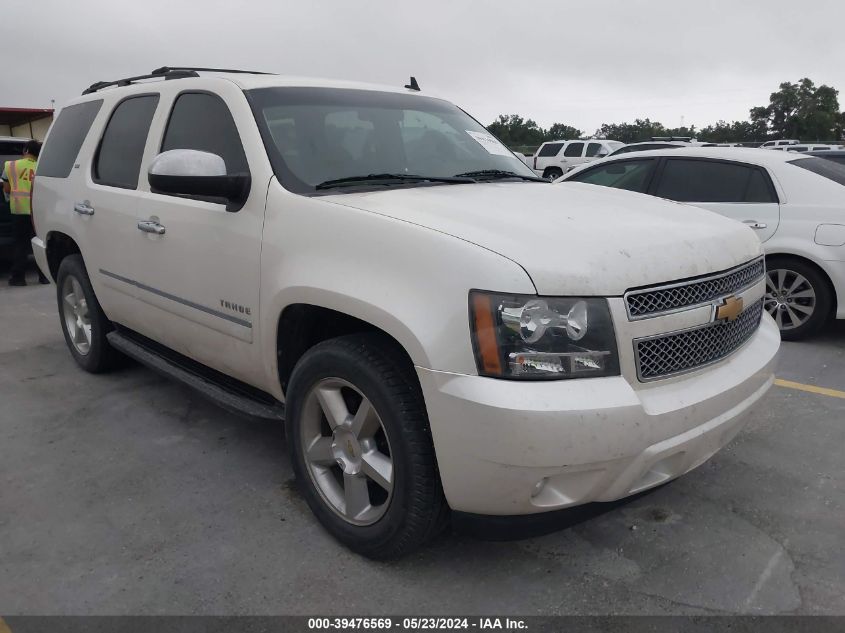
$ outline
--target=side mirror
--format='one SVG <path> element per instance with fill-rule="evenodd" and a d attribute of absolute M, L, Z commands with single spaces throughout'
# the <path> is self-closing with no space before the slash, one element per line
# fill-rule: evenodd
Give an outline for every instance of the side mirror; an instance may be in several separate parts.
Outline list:
<path fill-rule="evenodd" d="M 151 163 L 148 172 L 148 180 L 153 192 L 175 195 L 191 196 L 227 204 L 227 210 L 236 211 L 242 206 L 248 196 L 250 185 L 250 176 L 246 174 L 227 174 L 224 158 L 212 153 L 186 149 L 175 149 L 158 154 Z"/>

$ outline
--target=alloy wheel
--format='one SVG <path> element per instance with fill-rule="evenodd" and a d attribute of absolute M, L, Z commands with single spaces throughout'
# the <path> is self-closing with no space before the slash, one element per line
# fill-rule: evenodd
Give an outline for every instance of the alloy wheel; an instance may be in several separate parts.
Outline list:
<path fill-rule="evenodd" d="M 308 472 L 323 501 L 339 516 L 349 523 L 357 526 L 370 525 L 379 520 L 388 509 L 392 496 L 394 484 L 394 466 L 388 437 L 378 412 L 367 397 L 352 384 L 339 378 L 326 378 L 315 384 L 306 396 L 300 420 L 301 447 Z"/>
<path fill-rule="evenodd" d="M 62 287 L 62 311 L 68 335 L 73 346 L 80 355 L 87 355 L 91 348 L 92 335 L 91 330 L 91 321 L 88 304 L 81 285 L 74 275 L 66 275 Z"/>
<path fill-rule="evenodd" d="M 790 330 L 802 326 L 812 317 L 816 307 L 816 293 L 811 283 L 802 275 L 797 272 L 787 269 L 774 269 L 768 271 L 766 280 L 767 290 L 764 304 L 766 309 L 775 320 L 780 330 Z"/>

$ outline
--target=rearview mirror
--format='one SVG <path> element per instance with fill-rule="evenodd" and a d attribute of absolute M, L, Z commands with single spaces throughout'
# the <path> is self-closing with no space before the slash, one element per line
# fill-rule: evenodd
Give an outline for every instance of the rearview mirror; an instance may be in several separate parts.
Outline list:
<path fill-rule="evenodd" d="M 151 163 L 148 172 L 148 180 L 153 192 L 174 195 L 189 196 L 227 204 L 227 210 L 236 211 L 242 206 L 248 196 L 250 185 L 250 176 L 246 174 L 227 174 L 226 164 L 223 158 L 213 153 L 187 149 L 174 149 L 158 154 Z"/>

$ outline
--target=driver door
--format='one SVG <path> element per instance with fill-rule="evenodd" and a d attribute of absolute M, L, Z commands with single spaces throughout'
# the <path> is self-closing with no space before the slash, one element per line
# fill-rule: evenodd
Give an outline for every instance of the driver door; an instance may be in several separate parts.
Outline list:
<path fill-rule="evenodd" d="M 222 90 L 217 84 L 214 93 L 197 89 L 170 94 L 163 110 L 145 164 L 143 179 L 145 187 L 136 214 L 134 282 L 143 317 L 142 334 L 199 362 L 261 388 L 260 357 L 257 353 L 261 247 L 267 185 L 271 177 L 269 164 L 243 92 Z M 198 196 L 165 194 L 150 190 L 147 170 L 156 154 L 173 149 L 187 149 L 209 152 L 223 158 L 228 174 L 249 173 L 252 188 L 241 208 Z"/>

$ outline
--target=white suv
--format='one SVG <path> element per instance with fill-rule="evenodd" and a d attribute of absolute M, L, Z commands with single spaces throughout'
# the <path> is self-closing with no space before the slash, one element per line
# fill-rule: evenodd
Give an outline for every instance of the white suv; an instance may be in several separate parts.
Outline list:
<path fill-rule="evenodd" d="M 544 143 L 538 148 L 533 157 L 533 169 L 535 173 L 550 181 L 558 178 L 571 169 L 578 165 L 607 156 L 624 145 L 620 142 L 600 139 L 553 141 Z"/>
<path fill-rule="evenodd" d="M 554 187 L 540 180 L 477 122 L 453 104 L 409 89 L 243 73 L 163 68 L 144 78 L 96 84 L 62 111 L 48 135 L 37 172 L 34 200 L 37 262 L 56 282 L 61 325 L 71 354 L 90 373 L 110 369 L 122 352 L 196 388 L 229 409 L 285 422 L 288 448 L 304 497 L 324 527 L 353 549 L 371 557 L 396 557 L 427 541 L 443 526 L 449 510 L 480 515 L 525 515 L 628 496 L 680 476 L 705 461 L 739 431 L 745 413 L 771 386 L 779 332 L 762 308 L 764 289 L 762 251 L 753 231 L 715 214 L 642 196 L 585 186 Z"/>

